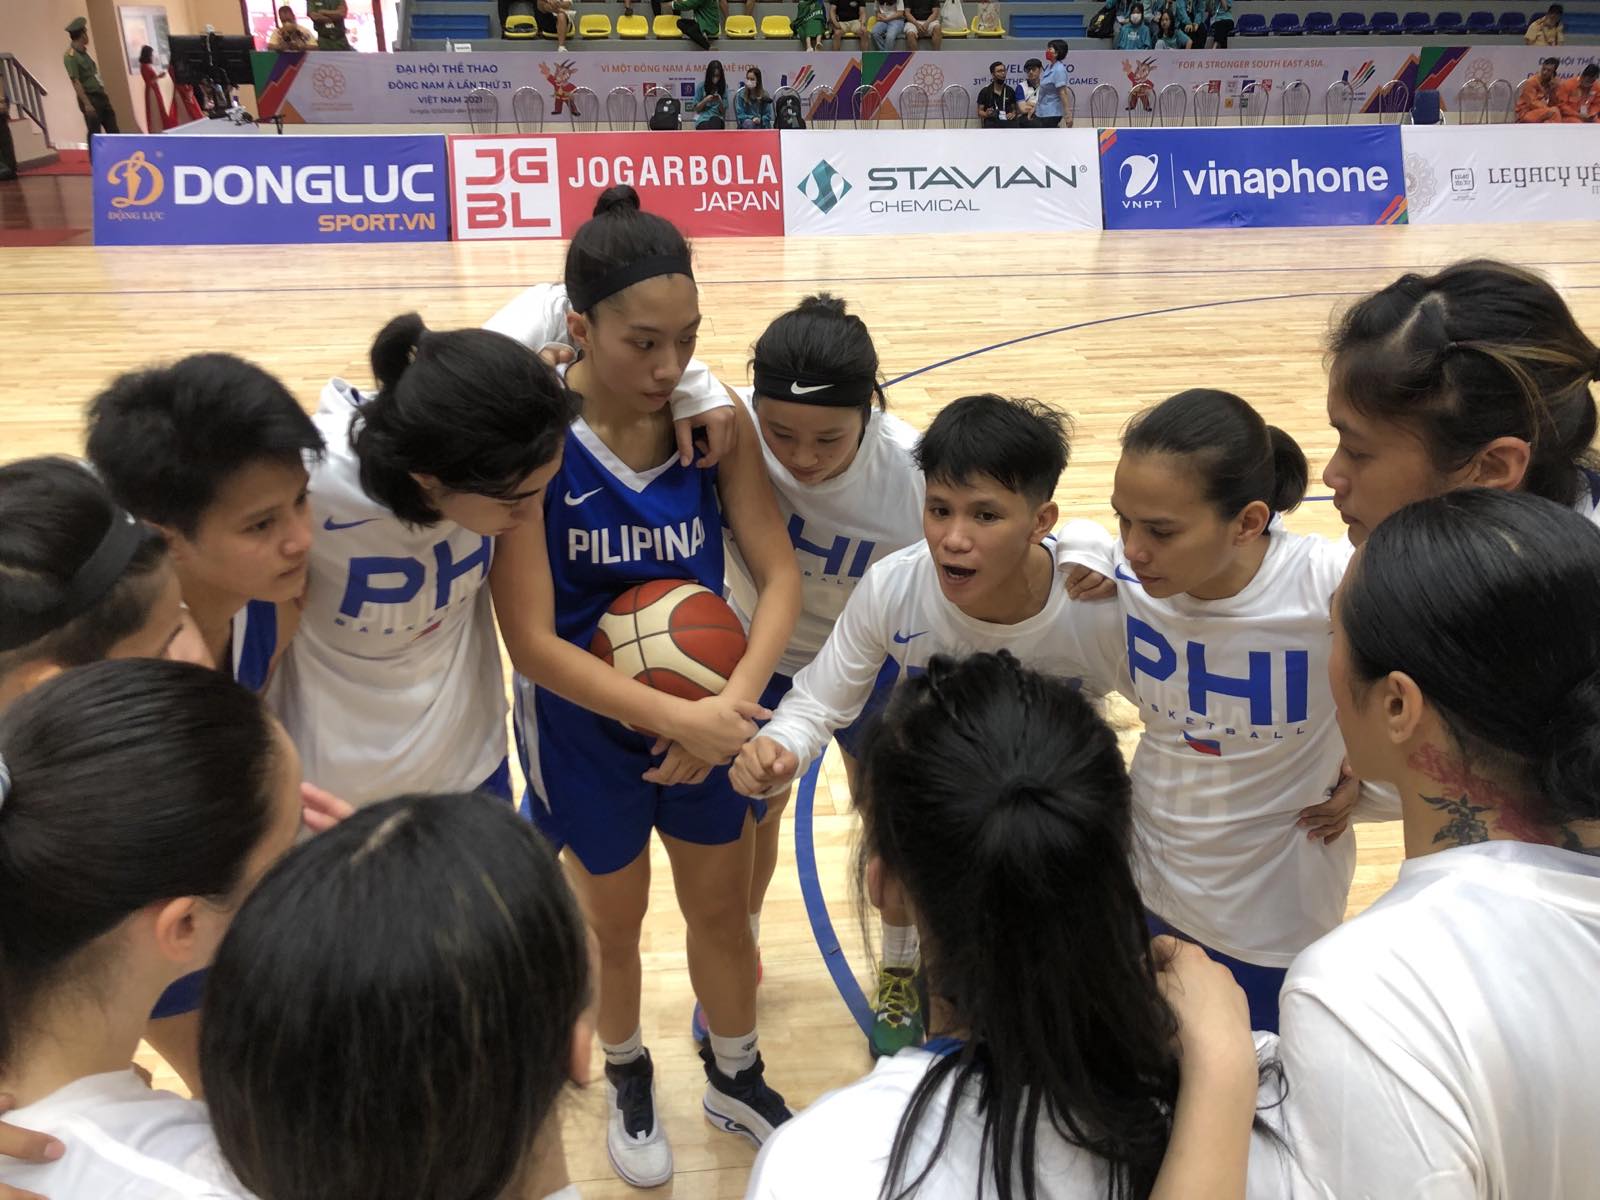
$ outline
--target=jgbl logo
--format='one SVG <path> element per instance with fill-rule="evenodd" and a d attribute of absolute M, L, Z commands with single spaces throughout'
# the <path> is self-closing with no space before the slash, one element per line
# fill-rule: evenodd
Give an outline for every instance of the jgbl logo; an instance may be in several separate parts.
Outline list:
<path fill-rule="evenodd" d="M 470 239 L 513 237 L 556 237 L 561 233 L 560 189 L 557 180 L 556 143 L 554 138 L 456 138 L 451 139 L 457 238 Z"/>
<path fill-rule="evenodd" d="M 830 212 L 851 189 L 852 184 L 825 160 L 821 160 L 798 184 L 798 190 L 810 200 L 824 214 Z"/>

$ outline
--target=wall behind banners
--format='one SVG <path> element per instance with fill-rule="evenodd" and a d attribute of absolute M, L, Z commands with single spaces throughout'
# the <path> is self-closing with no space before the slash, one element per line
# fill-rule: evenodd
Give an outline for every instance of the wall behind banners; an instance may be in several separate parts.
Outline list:
<path fill-rule="evenodd" d="M 1600 219 L 1600 131 L 1589 125 L 1540 125 L 1510 126 L 1406 126 L 1402 128 L 1409 216 L 1412 223 L 1463 223 Z"/>
<path fill-rule="evenodd" d="M 466 123 L 465 96 L 480 87 L 500 96 L 502 120 L 510 120 L 510 98 L 519 87 L 535 86 L 549 102 L 554 88 L 588 87 L 603 97 L 616 86 L 627 86 L 642 97 L 645 84 L 657 84 L 686 99 L 705 72 L 705 54 L 648 51 L 628 53 L 587 52 L 564 58 L 553 53 L 455 54 L 412 52 L 378 55 L 257 53 L 253 60 L 263 114 L 281 113 L 288 122 L 363 124 Z M 1098 49 L 1072 52 L 1067 64 L 1081 114 L 1094 87 L 1108 82 L 1125 94 L 1135 81 L 1160 89 L 1175 83 L 1190 91 L 1198 84 L 1220 93 L 1224 117 L 1233 112 L 1241 90 L 1249 83 L 1272 95 L 1296 80 L 1306 82 L 1318 113 L 1329 85 L 1344 80 L 1355 90 L 1358 110 L 1375 110 L 1377 87 L 1395 78 L 1413 93 L 1421 87 L 1441 88 L 1448 108 L 1465 80 L 1505 78 L 1515 84 L 1535 69 L 1543 50 L 1519 45 L 1464 47 L 1369 45 L 1352 48 L 1246 49 L 1133 53 Z M 938 94 L 954 83 L 974 93 L 988 83 L 988 65 L 997 55 L 992 49 L 878 53 L 778 51 L 742 51 L 733 43 L 718 48 L 730 79 L 738 79 L 749 65 L 760 66 L 768 90 L 791 85 L 808 98 L 812 117 L 849 116 L 849 98 L 862 83 L 875 84 L 886 96 L 882 116 L 895 119 L 900 88 L 914 81 Z M 1595 56 L 1593 47 L 1565 47 L 1562 74 L 1574 74 Z M 1000 52 L 1019 83 L 1029 51 Z M 823 86 L 841 98 L 830 104 L 821 98 Z M 545 118 L 567 122 L 564 109 Z"/>
<path fill-rule="evenodd" d="M 686 131 L 504 136 L 459 136 L 450 138 L 453 226 L 457 240 L 569 236 L 590 216 L 601 192 L 615 184 L 629 184 L 639 191 L 643 208 L 671 219 L 688 237 L 745 236 L 782 236 L 784 228 L 778 133 L 767 131 Z"/>
<path fill-rule="evenodd" d="M 1103 130 L 1100 134 L 1104 226 L 1108 229 L 1157 229 L 1256 226 L 1320 226 L 1403 223 L 1406 219 L 1405 181 L 1399 127 L 1388 125 L 1289 128 Z"/>
<path fill-rule="evenodd" d="M 989 130 L 908 130 L 887 136 L 875 131 L 783 131 L 784 230 L 788 235 L 956 233 L 1093 229 L 1100 228 L 1100 188 L 1094 131 L 1074 129 L 1022 134 Z"/>
<path fill-rule="evenodd" d="M 448 237 L 448 187 L 443 136 L 318 137 L 100 136 L 93 140 L 94 241 L 101 245 L 300 243 L 444 240 Z"/>

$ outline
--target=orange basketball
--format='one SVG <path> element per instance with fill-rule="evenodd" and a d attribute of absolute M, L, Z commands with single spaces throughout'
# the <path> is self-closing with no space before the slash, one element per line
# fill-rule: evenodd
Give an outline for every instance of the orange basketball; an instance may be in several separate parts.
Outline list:
<path fill-rule="evenodd" d="M 678 579 L 649 581 L 620 594 L 601 617 L 590 647 L 591 652 L 643 684 L 683 699 L 695 700 L 720 693 L 746 650 L 746 636 L 741 622 L 721 597 L 696 583 Z"/>

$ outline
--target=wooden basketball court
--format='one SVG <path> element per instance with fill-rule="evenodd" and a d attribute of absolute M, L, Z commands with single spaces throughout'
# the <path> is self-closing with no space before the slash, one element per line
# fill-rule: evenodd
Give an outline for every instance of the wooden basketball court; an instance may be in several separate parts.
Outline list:
<path fill-rule="evenodd" d="M 899 238 L 704 240 L 695 253 L 705 320 L 698 353 L 730 383 L 744 383 L 750 346 L 771 317 L 818 289 L 840 294 L 874 331 L 893 410 L 920 427 L 949 400 L 978 390 L 1031 395 L 1068 410 L 1078 422 L 1071 463 L 1058 496 L 1064 514 L 1112 522 L 1108 500 L 1120 426 L 1133 411 L 1190 386 L 1235 390 L 1300 440 L 1317 476 L 1334 443 L 1324 417 L 1323 344 L 1335 310 L 1409 270 L 1425 272 L 1466 255 L 1503 257 L 1547 273 L 1591 332 L 1600 331 L 1600 223 L 1547 225 Z M 389 316 L 415 308 L 435 329 L 479 323 L 527 284 L 560 278 L 563 245 L 532 242 L 381 247 L 55 248 L 9 250 L 2 256 L 5 346 L 0 358 L 0 427 L 4 459 L 81 449 L 83 404 L 112 373 L 209 348 L 241 353 L 280 375 L 309 408 L 330 374 L 366 383 L 369 339 Z M 798 1106 L 870 1069 L 865 1047 L 825 967 L 797 876 L 794 808 L 785 819 L 785 850 L 763 920 L 760 1022 L 769 1081 Z M 741 1197 L 752 1153 L 741 1141 L 713 1132 L 700 1115 L 701 1069 L 688 1033 L 692 998 L 667 863 L 658 850 L 651 912 L 645 927 L 644 1035 L 656 1058 L 660 1113 L 676 1150 L 677 1178 L 660 1196 Z M 830 757 L 815 792 L 810 837 L 819 889 L 846 956 L 866 978 L 849 877 L 854 829 L 842 768 Z M 565 1132 L 572 1177 L 590 1200 L 637 1194 L 614 1177 L 605 1160 L 603 1089 L 597 1086 L 566 1100 Z M 1350 911 L 1357 912 L 1391 884 L 1401 855 L 1398 825 L 1358 827 L 1360 857 Z M 1339 538 L 1343 530 L 1318 480 L 1289 527 Z M 159 1059 L 144 1055 L 159 1084 L 177 1086 Z"/>

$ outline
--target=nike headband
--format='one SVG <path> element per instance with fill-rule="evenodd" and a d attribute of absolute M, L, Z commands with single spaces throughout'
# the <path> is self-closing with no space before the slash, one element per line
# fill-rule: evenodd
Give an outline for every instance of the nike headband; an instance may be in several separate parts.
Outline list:
<path fill-rule="evenodd" d="M 680 274 L 693 278 L 692 266 L 687 256 L 679 254 L 664 254 L 644 257 L 611 269 L 586 286 L 568 289 L 568 298 L 573 310 L 579 313 L 588 313 L 600 302 L 639 282 L 658 276 Z"/>
<path fill-rule="evenodd" d="M 876 383 L 872 379 L 860 377 L 842 381 L 826 381 L 796 377 L 765 365 L 757 359 L 753 369 L 753 380 L 756 397 L 826 407 L 855 408 L 869 405 L 876 392 Z"/>
<path fill-rule="evenodd" d="M 96 549 L 75 572 L 59 602 L 53 608 L 34 614 L 42 621 L 48 621 L 50 629 L 38 631 L 36 622 L 28 622 L 35 627 L 24 636 L 0 638 L 0 652 L 11 650 L 35 640 L 46 632 L 60 628 L 99 602 L 120 579 L 137 551 L 150 539 L 156 536 L 155 532 L 121 508 L 114 508 L 111 520 Z"/>

